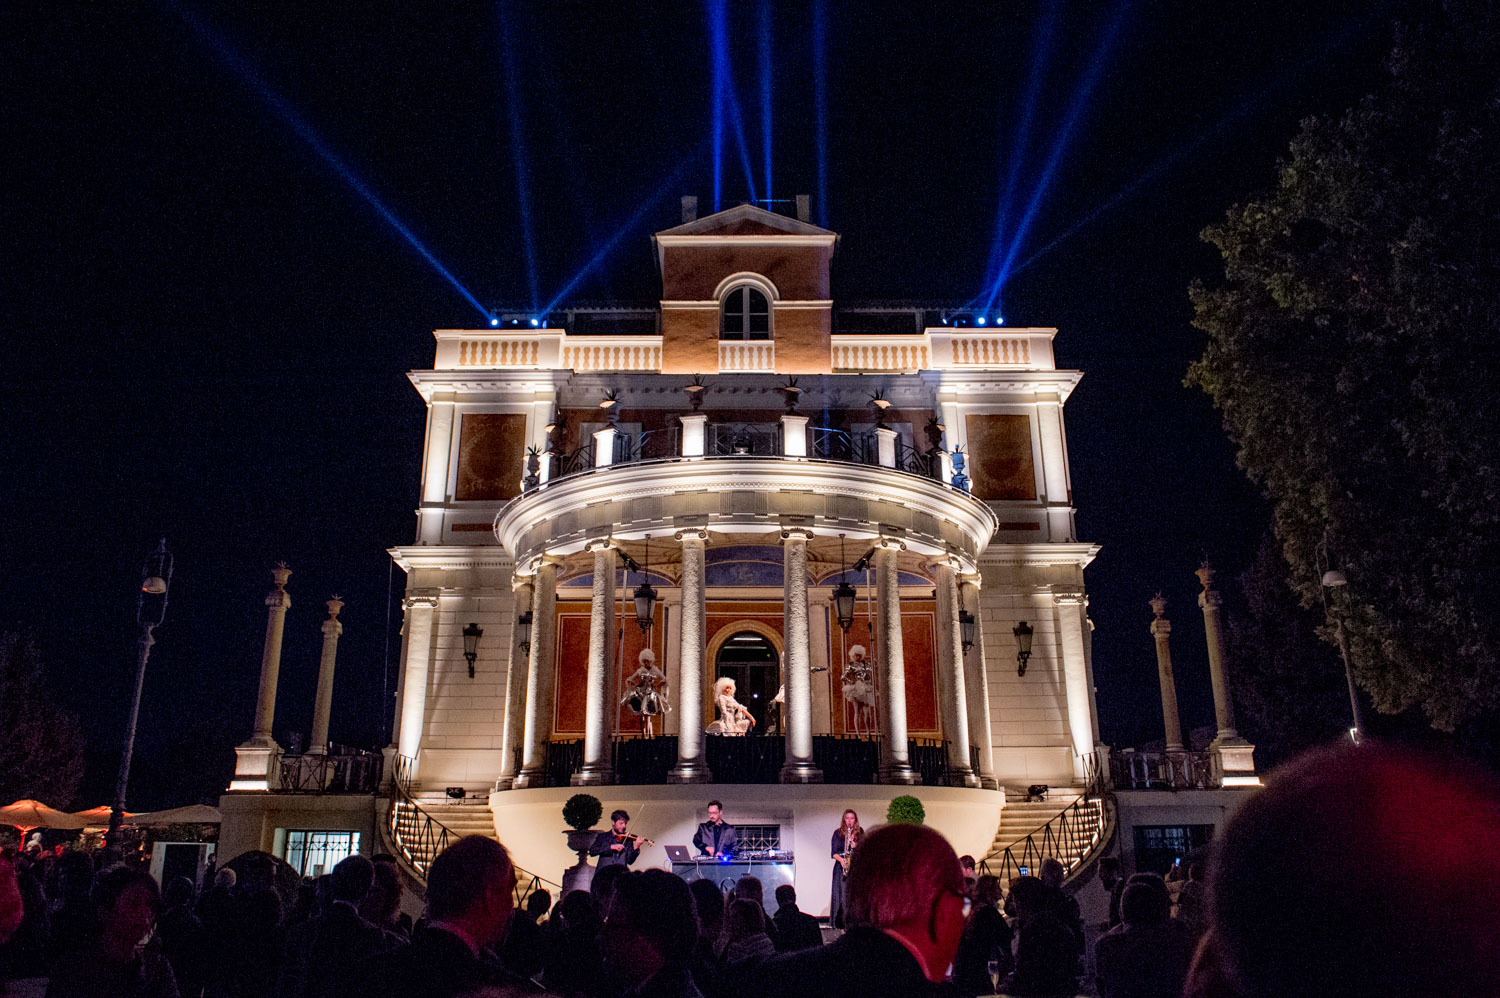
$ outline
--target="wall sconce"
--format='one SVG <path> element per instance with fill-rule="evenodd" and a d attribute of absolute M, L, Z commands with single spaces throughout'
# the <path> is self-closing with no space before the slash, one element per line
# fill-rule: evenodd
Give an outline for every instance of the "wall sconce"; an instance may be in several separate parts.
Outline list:
<path fill-rule="evenodd" d="M 470 678 L 474 678 L 478 644 L 484 629 L 476 623 L 471 622 L 464 627 L 462 633 L 464 648 L 463 653 L 468 665 L 468 674 Z"/>
<path fill-rule="evenodd" d="M 520 639 L 518 643 L 523 654 L 529 654 L 530 648 L 530 638 L 533 621 L 533 611 L 527 610 L 516 618 L 515 625 L 518 630 L 518 635 Z"/>
<path fill-rule="evenodd" d="M 1022 621 L 1012 629 L 1017 643 L 1018 676 L 1024 676 L 1026 671 L 1031 652 L 1034 629 L 1027 621 Z"/>
<path fill-rule="evenodd" d="M 958 614 L 961 638 L 962 653 L 966 655 L 974 645 L 976 635 L 977 621 L 973 614 L 966 610 L 961 609 Z"/>

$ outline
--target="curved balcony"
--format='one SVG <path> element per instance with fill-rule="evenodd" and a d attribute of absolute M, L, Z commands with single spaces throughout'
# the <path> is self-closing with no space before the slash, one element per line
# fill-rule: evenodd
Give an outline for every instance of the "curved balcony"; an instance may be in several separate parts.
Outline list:
<path fill-rule="evenodd" d="M 605 537 L 634 538 L 706 530 L 753 534 L 796 528 L 827 536 L 843 534 L 853 541 L 883 537 L 900 539 L 909 550 L 936 558 L 954 556 L 973 564 L 998 527 L 998 519 L 989 506 L 966 491 L 915 472 L 855 461 L 743 452 L 726 455 L 679 456 L 604 464 L 575 464 L 563 475 L 532 487 L 501 510 L 495 521 L 495 536 L 519 563 L 578 552 L 590 541 Z"/>

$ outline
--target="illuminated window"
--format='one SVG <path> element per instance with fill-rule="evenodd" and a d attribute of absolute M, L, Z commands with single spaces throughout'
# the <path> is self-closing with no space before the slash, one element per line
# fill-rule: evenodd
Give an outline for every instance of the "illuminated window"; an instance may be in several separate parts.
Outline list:
<path fill-rule="evenodd" d="M 766 340 L 771 338 L 769 301 L 765 294 L 758 289 L 748 285 L 741 285 L 730 291 L 723 299 L 721 333 L 721 339 L 732 340 Z"/>
<path fill-rule="evenodd" d="M 315 877 L 330 872 L 337 863 L 351 855 L 359 853 L 360 832 L 351 831 L 286 830 L 285 859 L 300 875 Z"/>

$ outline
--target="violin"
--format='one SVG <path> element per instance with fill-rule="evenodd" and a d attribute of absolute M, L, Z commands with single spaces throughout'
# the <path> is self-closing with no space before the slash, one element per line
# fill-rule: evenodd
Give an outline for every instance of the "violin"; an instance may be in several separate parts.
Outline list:
<path fill-rule="evenodd" d="M 632 840 L 636 843 L 638 848 L 654 846 L 654 841 L 643 836 L 628 832 L 626 833 L 615 833 L 617 843 L 624 844 L 627 839 Z"/>

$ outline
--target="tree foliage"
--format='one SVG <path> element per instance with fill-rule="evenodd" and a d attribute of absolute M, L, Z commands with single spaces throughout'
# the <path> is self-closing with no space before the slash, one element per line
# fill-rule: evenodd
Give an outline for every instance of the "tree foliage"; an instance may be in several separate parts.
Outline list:
<path fill-rule="evenodd" d="M 46 694 L 40 657 L 34 644 L 14 634 L 0 635 L 0 804 L 30 797 L 60 810 L 73 806 L 84 771 L 84 747 L 82 730 L 77 718 L 58 707 Z"/>
<path fill-rule="evenodd" d="M 899 795 L 891 800 L 888 806 L 886 818 L 889 824 L 915 824 L 919 825 L 925 822 L 925 809 L 918 798 L 912 795 Z"/>
<path fill-rule="evenodd" d="M 1437 728 L 1448 730 L 1500 712 L 1500 631 L 1496 625 L 1500 548 L 1500 230 L 1500 16 L 1484 5 L 1450 3 L 1424 27 L 1401 31 L 1383 88 L 1340 116 L 1305 120 L 1272 191 L 1203 233 L 1222 253 L 1227 280 L 1218 287 L 1194 286 L 1195 324 L 1208 335 L 1205 352 L 1187 374 L 1219 407 L 1242 468 L 1272 499 L 1275 531 L 1304 607 L 1318 604 L 1322 571 L 1338 567 L 1349 580 L 1340 597 L 1358 681 L 1385 713 L 1419 705 Z"/>

